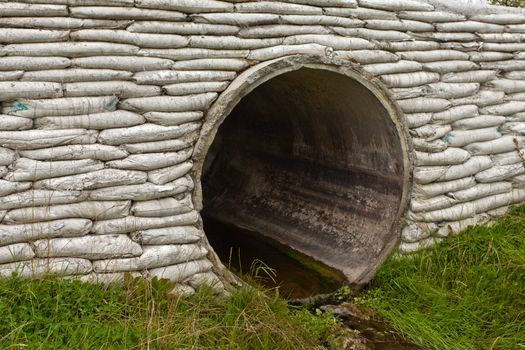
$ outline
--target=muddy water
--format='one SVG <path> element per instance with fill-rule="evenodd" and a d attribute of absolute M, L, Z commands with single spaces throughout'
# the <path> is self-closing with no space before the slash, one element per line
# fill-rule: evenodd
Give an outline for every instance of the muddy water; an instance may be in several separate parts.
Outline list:
<path fill-rule="evenodd" d="M 342 274 L 311 258 L 258 233 L 216 220 L 210 217 L 204 216 L 204 228 L 208 239 L 223 263 L 232 270 L 244 274 L 258 275 L 263 285 L 272 288 L 278 287 L 281 295 L 286 298 L 304 298 L 314 295 L 334 292 L 344 284 L 344 278 Z M 260 267 L 257 272 L 257 266 L 261 266 L 260 261 L 273 270 L 275 276 L 269 277 Z"/>

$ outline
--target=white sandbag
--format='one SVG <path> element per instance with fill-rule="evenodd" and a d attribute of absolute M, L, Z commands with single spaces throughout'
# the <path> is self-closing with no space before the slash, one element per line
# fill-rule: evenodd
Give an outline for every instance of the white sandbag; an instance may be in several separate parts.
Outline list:
<path fill-rule="evenodd" d="M 445 110 L 451 107 L 451 103 L 446 99 L 430 98 L 415 98 L 413 99 L 401 100 L 397 103 L 404 113 L 417 113 L 436 112 L 440 112 Z"/>
<path fill-rule="evenodd" d="M 138 85 L 132 82 L 126 81 L 99 81 L 97 82 L 84 82 L 63 84 L 64 96 L 69 97 L 91 96 L 110 95 L 115 95 L 122 99 L 131 98 L 153 96 L 157 96 L 162 94 L 161 88 L 157 86 L 147 85 Z"/>
<path fill-rule="evenodd" d="M 37 118 L 34 123 L 36 127 L 40 129 L 69 129 L 82 128 L 94 130 L 100 130 L 112 128 L 118 128 L 135 126 L 145 123 L 146 120 L 142 115 L 123 110 L 117 110 L 113 112 L 98 113 L 82 115 L 70 116 L 47 117 Z"/>
<path fill-rule="evenodd" d="M 176 152 L 151 153 L 143 154 L 133 154 L 123 159 L 111 161 L 106 163 L 107 167 L 120 169 L 149 171 L 175 165 L 180 163 L 190 158 L 193 152 L 193 148 L 189 148 Z"/>
<path fill-rule="evenodd" d="M 63 276 L 89 274 L 92 270 L 92 266 L 90 261 L 86 259 L 76 258 L 53 258 L 51 259 L 34 259 L 26 261 L 11 263 L 0 265 L 0 276 L 7 278 L 11 277 L 13 273 L 16 273 L 18 277 L 25 278 L 37 278 L 52 275 Z"/>
<path fill-rule="evenodd" d="M 76 191 L 52 191 L 35 189 L 31 189 L 26 191 L 4 196 L 0 198 L 0 210 L 12 209 L 28 207 L 47 206 L 57 204 L 77 203 L 83 201 L 88 197 L 88 193 L 83 193 Z"/>
<path fill-rule="evenodd" d="M 376 45 L 369 41 L 361 38 L 353 38 L 343 37 L 332 35 L 326 35 L 307 34 L 303 35 L 299 35 L 287 37 L 282 44 L 285 45 L 294 45 L 309 44 L 314 43 L 333 48 L 335 50 L 352 50 L 375 49 L 377 48 Z"/>
<path fill-rule="evenodd" d="M 432 113 L 418 113 L 414 114 L 405 114 L 405 119 L 406 123 L 409 128 L 416 128 L 424 125 L 429 123 L 432 119 Z"/>
<path fill-rule="evenodd" d="M 176 112 L 172 113 L 154 112 L 149 112 L 142 114 L 149 122 L 165 126 L 173 126 L 200 120 L 203 116 L 203 112 L 195 111 L 190 112 Z"/>
<path fill-rule="evenodd" d="M 448 166 L 440 166 L 418 167 L 414 170 L 414 181 L 418 184 L 427 184 L 438 181 L 446 181 L 464 178 L 476 174 L 481 171 L 492 167 L 492 162 L 489 156 L 473 156 L 463 164 Z"/>
<path fill-rule="evenodd" d="M 448 208 L 457 203 L 457 200 L 444 195 L 440 195 L 432 198 L 427 199 L 413 198 L 410 203 L 411 210 L 415 213 L 425 211 L 423 212 Z"/>
<path fill-rule="evenodd" d="M 518 175 L 521 175 L 525 173 L 524 163 L 515 163 L 517 164 L 503 165 L 496 165 L 486 170 L 480 172 L 475 176 L 477 181 L 483 183 L 489 183 L 493 182 L 506 180 Z"/>
<path fill-rule="evenodd" d="M 480 113 L 484 114 L 505 115 L 510 115 L 518 113 L 525 111 L 525 101 L 513 101 L 497 105 L 491 106 L 486 107 L 480 110 Z"/>
<path fill-rule="evenodd" d="M 2 17 L 12 17 L 41 16 L 44 14 L 47 16 L 68 16 L 68 11 L 67 6 L 61 5 L 35 4 L 26 4 L 18 2 L 9 2 L 5 3 L 0 3 L 0 12 L 2 15 Z"/>
<path fill-rule="evenodd" d="M 393 74 L 402 73 L 409 73 L 422 70 L 422 66 L 420 63 L 413 61 L 401 60 L 394 63 L 387 63 L 371 64 L 363 66 L 366 71 L 373 75 Z"/>
<path fill-rule="evenodd" d="M 194 209 L 192 204 L 191 195 L 185 195 L 181 198 L 169 197 L 168 198 L 158 199 L 147 201 L 142 201 L 134 203 L 132 209 L 131 208 L 132 215 L 142 217 L 152 217 L 171 216 L 186 213 L 191 211 Z"/>
<path fill-rule="evenodd" d="M 76 82 L 101 81 L 114 80 L 129 80 L 133 77 L 133 72 L 111 70 L 107 69 L 83 69 L 69 68 L 71 69 L 55 70 L 48 70 L 27 72 L 23 75 L 21 80 L 26 81 L 51 81 L 63 83 Z"/>
<path fill-rule="evenodd" d="M 454 192 L 448 193 L 447 195 L 452 198 L 460 202 L 466 202 L 471 201 L 493 195 L 503 193 L 509 193 L 512 189 L 512 184 L 509 182 L 496 182 L 494 183 L 484 183 L 478 184 L 470 188 Z"/>
<path fill-rule="evenodd" d="M 190 123 L 173 126 L 162 126 L 150 123 L 126 128 L 108 129 L 100 132 L 98 139 L 99 143 L 112 145 L 116 145 L 137 143 L 166 140 L 177 138 L 200 128 L 200 123 Z"/>
<path fill-rule="evenodd" d="M 147 174 L 137 171 L 130 171 L 114 169 L 105 169 L 103 170 L 77 175 L 41 180 L 34 183 L 34 188 L 54 190 L 79 191 L 95 189 L 107 187 L 142 184 L 146 182 L 147 178 Z"/>
<path fill-rule="evenodd" d="M 7 175 L 8 170 L 6 166 L 0 166 L 0 178 L 4 176 L 5 176 L 6 173 Z"/>
<path fill-rule="evenodd" d="M 163 85 L 175 83 L 197 82 L 208 81 L 212 82 L 215 81 L 227 81 L 235 79 L 236 73 L 231 71 L 211 70 L 200 71 L 194 70 L 190 71 L 180 70 L 179 71 L 173 70 L 161 70 L 159 71 L 149 71 L 136 73 L 133 78 L 138 84 L 148 84 Z"/>
<path fill-rule="evenodd" d="M 58 98 L 63 96 L 62 86 L 58 83 L 46 82 L 0 82 L 0 101 L 12 101 L 21 98 Z"/>
<path fill-rule="evenodd" d="M 161 34 L 197 35 L 235 35 L 239 33 L 240 27 L 229 25 L 211 24 L 187 22 L 175 22 L 153 21 L 136 21 L 125 29 L 131 32 Z"/>
<path fill-rule="evenodd" d="M 505 25 L 514 24 L 520 24 L 525 22 L 525 16 L 521 13 L 502 13 L 500 14 L 482 14 L 474 15 L 471 19 L 475 21 Z"/>
<path fill-rule="evenodd" d="M 450 192 L 462 190 L 472 187 L 477 184 L 474 177 L 466 177 L 460 179 L 428 184 L 414 184 L 412 194 L 414 198 L 431 198 L 443 194 Z"/>
<path fill-rule="evenodd" d="M 0 71 L 0 81 L 14 81 L 18 80 L 23 76 L 24 72 L 25 71 Z"/>
<path fill-rule="evenodd" d="M 449 124 L 462 119 L 474 117 L 479 115 L 478 111 L 478 107 L 475 105 L 461 105 L 463 106 L 452 107 L 445 111 L 436 113 L 433 114 L 432 119 L 433 122 L 439 124 Z"/>
<path fill-rule="evenodd" d="M 480 83 L 449 83 L 439 82 L 439 83 L 428 84 L 428 92 L 427 97 L 446 98 L 448 99 L 453 98 L 455 99 L 467 96 L 470 96 L 474 94 L 478 91 L 480 87 Z"/>
<path fill-rule="evenodd" d="M 42 57 L 20 56 L 9 56 L 5 57 L 0 57 L 0 70 L 20 70 L 27 71 L 40 70 L 57 69 L 61 69 L 69 67 L 71 63 L 69 58 L 61 57 Z"/>
<path fill-rule="evenodd" d="M 504 153 L 502 153 L 491 155 L 491 159 L 492 159 L 494 165 L 509 165 L 518 163 L 523 162 L 523 159 L 525 159 L 525 155 L 523 151 L 519 150 L 516 149 L 516 150 Z"/>
<path fill-rule="evenodd" d="M 501 116 L 487 115 L 481 115 L 481 116 L 470 118 L 458 120 L 453 123 L 452 126 L 454 129 L 467 130 L 492 127 L 499 126 L 505 122 L 505 117 Z"/>
<path fill-rule="evenodd" d="M 125 30 L 92 29 L 84 29 L 82 30 L 73 31 L 70 35 L 71 40 L 78 41 L 93 41 L 117 43 L 130 44 L 146 48 L 173 48 L 184 47 L 188 45 L 190 41 L 186 37 L 177 35 L 167 34 L 132 33 Z"/>
<path fill-rule="evenodd" d="M 406 254 L 415 253 L 423 250 L 427 250 L 432 248 L 442 240 L 441 238 L 430 237 L 414 243 L 412 243 L 402 242 L 398 247 L 398 251 L 402 254 Z"/>
<path fill-rule="evenodd" d="M 195 243 L 204 237 L 202 231 L 192 226 L 180 226 L 178 227 L 172 227 L 153 229 L 138 231 L 131 234 L 131 239 L 143 245 L 155 245 L 178 244 L 184 244 Z"/>
<path fill-rule="evenodd" d="M 216 294 L 223 294 L 225 289 L 223 282 L 220 280 L 214 272 L 207 272 L 203 273 L 198 273 L 190 277 L 183 282 L 186 283 L 196 290 L 199 288 L 204 287 L 208 288 L 211 291 Z"/>
<path fill-rule="evenodd" d="M 525 43 L 483 43 L 483 49 L 489 51 L 493 51 L 512 52 L 516 52 L 523 51 L 525 48 Z"/>
<path fill-rule="evenodd" d="M 409 51 L 436 50 L 440 49 L 440 43 L 432 41 L 416 40 L 411 41 L 391 42 L 382 42 L 381 45 L 382 49 L 388 50 L 396 52 L 401 51 Z"/>
<path fill-rule="evenodd" d="M 194 164 L 190 161 L 168 167 L 160 169 L 155 170 L 148 172 L 148 181 L 158 185 L 162 185 L 177 179 L 185 175 L 192 169 L 193 165 Z"/>
<path fill-rule="evenodd" d="M 361 7 L 353 8 L 329 7 L 325 7 L 323 8 L 325 15 L 330 16 L 338 16 L 356 18 L 363 20 L 374 19 L 397 19 L 396 14 L 391 11 L 386 11 L 368 8 Z"/>
<path fill-rule="evenodd" d="M 122 146 L 130 153 L 152 153 L 165 152 L 178 151 L 192 146 L 198 137 L 198 132 L 192 132 L 176 139 L 160 141 L 142 143 L 130 144 L 126 144 Z"/>
<path fill-rule="evenodd" d="M 0 115 L 0 131 L 17 131 L 31 129 L 33 125 L 33 121 L 30 119 L 21 117 L 6 115 Z M 0 163 L 2 162 L 1 159 L 1 150 L 0 153 Z"/>
<path fill-rule="evenodd" d="M 483 62 L 480 63 L 480 67 L 483 69 L 496 69 L 502 71 L 516 71 L 525 70 L 525 62 L 520 60 L 508 60 L 506 61 Z"/>
<path fill-rule="evenodd" d="M 466 20 L 465 16 L 460 14 L 451 12 L 435 11 L 402 11 L 397 15 L 402 19 L 414 20 L 431 23 L 448 22 L 457 22 Z"/>
<path fill-rule="evenodd" d="M 502 207 L 488 211 L 487 210 L 487 214 L 491 217 L 489 218 L 498 218 L 506 214 L 507 214 L 508 210 L 509 210 L 509 206 L 504 206 Z"/>
<path fill-rule="evenodd" d="M 14 115 L 29 118 L 33 118 L 47 116 L 53 116 L 76 115 L 97 113 L 111 111 L 115 110 L 118 102 L 118 98 L 114 96 L 104 96 L 100 97 L 75 97 L 39 100 L 20 100 L 11 104 L 3 104 L 2 113 L 10 115 Z"/>
<path fill-rule="evenodd" d="M 519 175 L 512 178 L 511 181 L 513 185 L 513 188 L 522 189 L 524 189 L 525 187 L 525 175 Z"/>
<path fill-rule="evenodd" d="M 481 90 L 479 93 L 469 96 L 452 100 L 450 101 L 454 106 L 458 105 L 471 104 L 475 105 L 479 107 L 483 107 L 498 104 L 503 103 L 505 98 L 505 93 L 497 91 Z"/>
<path fill-rule="evenodd" d="M 124 259 L 114 259 L 97 261 L 93 263 L 94 269 L 97 272 L 135 271 L 138 271 L 166 266 L 204 258 L 207 253 L 207 249 L 194 244 L 186 244 L 184 245 L 173 245 L 147 246 L 143 248 L 143 253 L 140 257 Z"/>
<path fill-rule="evenodd" d="M 300 25 L 302 26 L 294 25 L 279 24 L 277 25 L 271 25 L 257 26 L 242 28 L 237 35 L 243 38 L 270 38 L 283 37 L 295 35 L 308 34 L 330 34 L 333 32 L 331 30 L 323 26 L 317 25 Z"/>
<path fill-rule="evenodd" d="M 43 162 L 25 158 L 19 158 L 15 163 L 11 170 L 4 178 L 10 181 L 33 181 L 50 178 L 77 174 L 104 169 L 104 163 L 90 159 L 76 160 Z"/>
<path fill-rule="evenodd" d="M 283 38 L 274 38 L 252 39 L 239 38 L 235 36 L 189 36 L 189 46 L 193 48 L 215 49 L 222 50 L 251 49 L 255 49 L 274 46 L 282 44 L 284 40 Z"/>
<path fill-rule="evenodd" d="M 19 154 L 23 157 L 42 161 L 63 160 L 95 159 L 105 161 L 124 158 L 128 156 L 128 154 L 125 150 L 112 146 L 96 144 L 90 145 L 75 145 L 63 146 L 33 150 L 20 151 Z"/>
<path fill-rule="evenodd" d="M 441 32 L 457 32 L 496 33 L 500 33 L 505 31 L 505 27 L 500 25 L 486 23 L 469 20 L 469 21 L 456 22 L 444 23 L 438 23 L 435 25 L 437 30 Z"/>
<path fill-rule="evenodd" d="M 268 13 L 202 13 L 198 14 L 194 14 L 189 16 L 193 22 L 200 23 L 223 24 L 236 26 L 247 27 L 256 25 L 271 24 L 279 23 L 280 19 L 279 15 Z"/>
<path fill-rule="evenodd" d="M 517 113 L 511 116 L 506 116 L 505 118 L 507 122 L 525 122 L 525 113 L 523 112 L 519 113 Z"/>
<path fill-rule="evenodd" d="M 413 137 L 412 139 L 412 143 L 414 147 L 415 150 L 423 152 L 428 152 L 432 153 L 437 152 L 441 152 L 445 150 L 448 146 L 447 143 L 442 140 L 429 141 L 425 141 L 427 140 L 421 138 Z"/>
<path fill-rule="evenodd" d="M 51 221 L 47 222 L 21 225 L 0 225 L 0 242 L 5 245 L 15 243 L 32 241 L 33 240 L 48 238 L 69 237 L 73 237 L 82 236 L 88 234 L 92 226 L 92 222 L 90 220 L 82 219 L 65 219 L 63 220 Z"/>
<path fill-rule="evenodd" d="M 168 11 L 153 9 L 144 9 L 133 7 L 114 7 L 106 6 L 102 7 L 96 6 L 80 6 L 78 7 L 70 7 L 71 16 L 75 17 L 84 18 L 110 19 L 113 20 L 118 19 L 141 20 L 155 20 L 178 21 L 185 21 L 187 16 L 186 14 L 174 11 Z"/>
<path fill-rule="evenodd" d="M 434 26 L 431 24 L 423 22 L 410 20 L 396 20 L 370 19 L 365 22 L 366 28 L 381 30 L 389 30 L 405 32 L 423 32 L 430 31 L 434 30 Z"/>
<path fill-rule="evenodd" d="M 514 58 L 514 56 L 512 53 L 502 52 L 482 51 L 484 52 L 469 52 L 470 60 L 476 62 L 482 62 L 499 61 L 506 60 Z"/>
<path fill-rule="evenodd" d="M 129 200 L 142 201 L 168 197 L 193 190 L 193 182 L 190 177 L 184 177 L 163 185 L 158 185 L 147 183 L 136 185 L 129 185 L 103 188 L 94 190 L 90 193 L 89 198 L 93 200 Z"/>
<path fill-rule="evenodd" d="M 491 70 L 477 70 L 479 71 L 458 72 L 448 73 L 443 75 L 441 79 L 443 82 L 454 83 L 473 83 L 475 82 L 482 83 L 494 80 L 497 76 L 497 71 Z"/>
<path fill-rule="evenodd" d="M 435 82 L 439 81 L 439 74 L 435 73 L 427 72 L 416 72 L 412 73 L 406 73 L 386 75 L 383 75 L 379 78 L 387 85 L 394 88 L 400 88 L 413 87 Z"/>
<path fill-rule="evenodd" d="M 0 42 L 3 44 L 30 43 L 47 42 L 54 42 L 65 41 L 69 39 L 70 31 L 37 29 L 15 28 L 0 28 Z"/>
<path fill-rule="evenodd" d="M 461 164 L 468 160 L 471 156 L 469 152 L 459 148 L 454 148 L 450 147 L 444 151 L 437 153 L 433 153 L 415 152 L 416 158 L 416 163 L 418 166 L 433 165 L 448 165 Z"/>
<path fill-rule="evenodd" d="M 472 154 L 495 154 L 513 151 L 525 144 L 525 139 L 520 137 L 515 137 L 508 135 L 506 135 L 499 138 L 486 142 L 472 143 L 464 147 L 467 150 Z"/>
<path fill-rule="evenodd" d="M 525 135 L 525 122 L 506 122 L 500 129 L 502 133 L 507 134 L 514 134 Z"/>
<path fill-rule="evenodd" d="M 523 80 L 525 80 L 525 71 L 510 71 L 512 72 L 507 72 L 503 74 L 504 77 L 508 79 Z"/>
<path fill-rule="evenodd" d="M 362 38 L 368 40 L 389 41 L 387 40 L 395 41 L 410 40 L 411 36 L 406 33 L 398 31 L 383 30 L 379 30 L 364 28 L 346 28 L 332 27 L 333 32 L 339 35 L 346 37 L 355 37 Z"/>
<path fill-rule="evenodd" d="M 327 47 L 323 45 L 318 44 L 308 43 L 309 44 L 295 45 L 281 45 L 265 48 L 253 50 L 250 51 L 246 58 L 252 60 L 264 61 L 286 56 L 303 54 L 306 55 L 318 55 L 325 56 L 327 52 L 329 53 L 332 49 Z"/>
<path fill-rule="evenodd" d="M 166 85 L 161 88 L 166 94 L 174 96 L 178 96 L 195 94 L 213 92 L 222 92 L 227 88 L 230 83 L 228 82 L 192 82 L 188 83 L 182 83 Z"/>
<path fill-rule="evenodd" d="M 130 21 L 124 20 L 107 20 L 83 19 L 68 17 L 8 17 L 6 18 L 0 18 L 0 26 L 5 27 L 31 28 L 54 29 L 71 29 L 94 28 L 126 28 L 130 23 Z"/>
<path fill-rule="evenodd" d="M 79 203 L 68 204 L 62 205 L 55 205 L 44 207 L 35 207 L 10 210 L 4 219 L 4 223 L 9 224 L 29 223 L 46 221 L 70 218 L 82 218 L 94 220 L 104 220 L 121 218 L 129 215 L 131 205 L 130 201 L 86 201 Z"/>
<path fill-rule="evenodd" d="M 520 92 L 522 93 L 518 93 L 506 94 L 504 100 L 505 101 L 525 101 L 525 92 Z"/>
<path fill-rule="evenodd" d="M 423 68 L 426 70 L 443 74 L 454 72 L 459 72 L 470 71 L 475 70 L 480 68 L 476 63 L 468 61 L 454 60 L 449 61 L 443 61 L 431 62 L 423 63 Z"/>
<path fill-rule="evenodd" d="M 411 0 L 359 0 L 359 6 L 376 9 L 391 11 L 433 11 L 434 7 L 429 4 L 417 1 Z"/>
<path fill-rule="evenodd" d="M 484 214 L 480 215 L 476 215 L 475 217 L 463 220 L 453 222 L 449 222 L 443 223 L 439 229 L 435 234 L 436 236 L 444 238 L 452 235 L 456 235 L 464 230 L 470 226 L 477 225 L 482 225 L 488 223 L 490 219 L 487 215 Z"/>
<path fill-rule="evenodd" d="M 134 55 L 140 50 L 137 46 L 122 44 L 98 42 L 67 42 L 65 43 L 59 42 L 57 43 L 42 43 L 20 44 L 13 44 L 7 45 L 0 49 L 0 55 L 15 56 L 62 56 L 71 58 L 78 57 L 108 55 Z"/>
<path fill-rule="evenodd" d="M 410 134 L 420 138 L 422 138 L 429 142 L 436 140 L 441 138 L 452 130 L 451 125 L 436 125 L 430 124 L 414 129 L 410 130 Z"/>
<path fill-rule="evenodd" d="M 182 112 L 204 110 L 208 109 L 212 102 L 218 97 L 218 93 L 204 93 L 202 94 L 180 96 L 165 96 L 149 97 L 128 99 L 122 102 L 119 106 L 121 108 L 133 111 L 150 112 L 154 111 L 161 112 Z"/>
<path fill-rule="evenodd" d="M 174 283 L 173 285 L 173 289 L 171 290 L 169 294 L 177 297 L 194 295 L 196 292 L 196 290 L 190 286 L 185 284 L 178 283 Z"/>
<path fill-rule="evenodd" d="M 172 216 L 156 218 L 144 217 L 137 217 L 129 216 L 125 218 L 100 221 L 95 222 L 91 231 L 96 234 L 110 234 L 129 233 L 137 231 L 159 228 L 193 225 L 199 220 L 199 216 L 197 212 L 193 211 L 188 213 Z"/>
<path fill-rule="evenodd" d="M 211 262 L 206 259 L 202 259 L 183 263 L 166 267 L 156 268 L 149 271 L 148 276 L 149 278 L 168 279 L 170 282 L 175 283 L 180 282 L 198 273 L 205 272 L 211 270 L 212 266 Z"/>
<path fill-rule="evenodd" d="M 490 127 L 492 128 L 486 128 L 470 130 L 453 130 L 443 137 L 443 140 L 451 146 L 456 147 L 462 147 L 472 143 L 486 141 L 494 140 L 499 138 L 502 136 L 498 129 L 499 128 Z"/>
<path fill-rule="evenodd" d="M 16 152 L 13 151 L 9 149 L 2 147 L 0 147 L 0 166 L 4 166 L 12 164 L 16 159 L 17 157 Z"/>
<path fill-rule="evenodd" d="M 13 193 L 25 191 L 31 188 L 31 183 L 29 182 L 13 182 L 0 179 L 0 196 L 4 196 L 9 195 Z"/>
<path fill-rule="evenodd" d="M 91 57 L 74 58 L 70 64 L 74 67 L 100 69 L 121 70 L 135 72 L 153 70 L 171 69 L 174 62 L 171 60 L 161 58 L 130 56 L 123 59 L 122 56 L 95 56 Z"/>
<path fill-rule="evenodd" d="M 202 58 L 204 59 L 199 59 L 183 61 L 178 61 L 173 64 L 172 69 L 175 70 L 211 70 L 234 71 L 239 71 L 243 70 L 251 64 L 247 60 L 236 58 Z"/>
<path fill-rule="evenodd" d="M 37 256 L 42 258 L 53 257 L 69 257 L 84 258 L 92 260 L 97 259 L 113 259 L 140 256 L 143 251 L 140 245 L 133 241 L 126 235 L 90 235 L 81 237 L 69 238 L 59 238 L 35 241 L 33 245 Z"/>
<path fill-rule="evenodd" d="M 478 38 L 477 34 L 467 32 L 463 33 L 437 32 L 433 31 L 434 32 L 418 32 L 412 34 L 415 38 L 425 40 L 431 40 L 439 42 L 453 42 L 454 44 L 458 42 L 468 42 L 469 45 L 474 45 L 479 46 L 479 44 L 475 42 Z M 451 46 L 441 45 L 441 49 L 460 49 L 456 46 Z"/>
<path fill-rule="evenodd" d="M 135 6 L 145 8 L 162 9 L 180 11 L 186 13 L 217 12 L 233 12 L 234 6 L 230 3 L 213 0 L 179 0 L 175 2 L 168 0 L 135 0 Z"/>
<path fill-rule="evenodd" d="M 421 97 L 425 96 L 427 92 L 427 88 L 424 86 L 419 86 L 421 87 L 403 88 L 393 88 L 390 90 L 393 98 L 395 100 L 407 99 L 412 98 Z M 423 113 L 418 113 L 421 114 L 425 114 Z"/>
<path fill-rule="evenodd" d="M 401 239 L 403 242 L 412 243 L 417 242 L 432 236 L 434 232 L 438 229 L 437 225 L 433 223 L 428 224 L 424 223 L 413 223 L 404 227 L 401 233 Z"/>
<path fill-rule="evenodd" d="M 36 256 L 31 247 L 28 243 L 19 243 L 0 247 L 0 264 L 3 264 L 12 262 L 29 260 Z"/>
<path fill-rule="evenodd" d="M 264 13 L 286 14 L 305 15 L 322 15 L 323 13 L 322 9 L 316 6 L 311 6 L 299 4 L 282 3 L 282 2 L 277 3 L 269 1 L 262 1 L 258 2 L 254 2 L 242 3 L 235 4 L 235 12 Z M 206 12 L 212 12 L 211 10 Z"/>
<path fill-rule="evenodd" d="M 334 53 L 336 56 L 344 59 L 362 64 L 387 63 L 397 62 L 401 59 L 396 55 L 387 51 L 379 50 L 355 50 L 351 51 L 335 51 Z"/>
<path fill-rule="evenodd" d="M 311 15 L 281 15 L 280 18 L 280 22 L 284 24 L 303 25 L 318 25 L 340 27 L 349 28 L 358 27 L 362 27 L 364 24 L 364 22 L 358 19 L 354 18 L 340 17 L 332 15 L 321 16 Z"/>
<path fill-rule="evenodd" d="M 51 147 L 58 145 L 71 144 L 88 144 L 96 142 L 96 132 L 82 129 L 69 129 L 67 130 L 38 130 L 10 131 L 0 132 L 0 145 L 13 149 L 20 150 L 26 150 Z"/>
<path fill-rule="evenodd" d="M 525 92 L 525 81 L 506 79 L 496 79 L 486 83 L 486 86 L 494 89 L 508 93 L 512 93 Z"/>
<path fill-rule="evenodd" d="M 454 50 L 425 50 L 423 51 L 408 51 L 399 53 L 399 55 L 402 59 L 423 62 L 445 61 L 448 60 L 469 60 L 469 54 L 460 51 Z"/>

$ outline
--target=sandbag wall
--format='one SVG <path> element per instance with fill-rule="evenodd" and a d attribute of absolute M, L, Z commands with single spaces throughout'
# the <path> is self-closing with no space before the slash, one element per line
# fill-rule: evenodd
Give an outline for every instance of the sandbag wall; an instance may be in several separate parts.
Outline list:
<path fill-rule="evenodd" d="M 385 85 L 403 112 L 415 153 L 412 199 L 402 234 L 401 252 L 420 250 L 472 223 L 485 222 L 504 213 L 508 206 L 525 200 L 525 160 L 521 150 L 525 143 L 525 53 L 525 14 L 492 8 L 467 16 L 426 2 L 405 0 L 300 0 L 256 2 L 197 0 L 0 0 L 0 276 L 9 276 L 14 270 L 26 277 L 49 272 L 106 282 L 121 279 L 126 271 L 149 278 L 156 276 L 174 281 L 180 291 L 189 292 L 205 282 L 222 289 L 211 249 L 207 244 L 192 193 L 196 179 L 190 176 L 193 164 L 192 153 L 208 108 L 241 72 L 264 61 L 292 55 L 322 56 L 328 61 L 348 63 Z"/>

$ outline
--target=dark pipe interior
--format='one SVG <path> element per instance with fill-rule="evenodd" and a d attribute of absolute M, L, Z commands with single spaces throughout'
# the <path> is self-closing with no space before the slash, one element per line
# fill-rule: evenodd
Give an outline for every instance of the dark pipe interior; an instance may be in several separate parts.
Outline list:
<path fill-rule="evenodd" d="M 398 233 L 391 230 L 399 211 L 403 188 L 403 153 L 398 133 L 387 111 L 375 96 L 360 83 L 343 75 L 325 70 L 303 68 L 276 77 L 260 86 L 243 98 L 221 126 L 207 156 L 203 173 L 203 185 L 204 215 L 261 233 L 343 272 L 351 283 L 357 281 L 372 267 L 377 266 L 386 246 L 397 240 Z"/>

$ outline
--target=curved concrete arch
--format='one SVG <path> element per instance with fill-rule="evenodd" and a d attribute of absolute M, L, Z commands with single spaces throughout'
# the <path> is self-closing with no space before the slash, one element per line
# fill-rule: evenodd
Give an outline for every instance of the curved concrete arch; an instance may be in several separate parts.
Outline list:
<path fill-rule="evenodd" d="M 194 163 L 193 172 L 193 177 L 196 181 L 194 192 L 194 205 L 199 210 L 203 210 L 203 201 L 202 178 L 206 157 L 221 126 L 240 103 L 259 87 L 275 78 L 284 76 L 289 73 L 305 70 L 322 71 L 331 73 L 352 81 L 371 94 L 384 110 L 395 131 L 394 138 L 398 141 L 402 171 L 399 177 L 401 189 L 396 199 L 398 205 L 388 228 L 387 238 L 381 247 L 374 247 L 367 260 L 356 263 L 356 259 L 335 258 L 325 251 L 317 255 L 307 248 L 298 246 L 296 240 L 290 244 L 285 239 L 281 241 L 342 272 L 350 283 L 362 284 L 368 282 L 373 276 L 377 268 L 384 260 L 397 243 L 402 225 L 400 221 L 407 207 L 411 186 L 412 166 L 411 147 L 406 126 L 403 121 L 403 114 L 392 99 L 388 90 L 382 83 L 349 61 L 327 57 L 303 55 L 295 55 L 277 59 L 259 64 L 247 70 L 231 83 L 227 89 L 221 94 L 208 111 L 193 156 Z M 346 243 L 333 241 L 325 243 L 329 246 Z M 330 221 L 325 224 L 330 225 Z"/>

